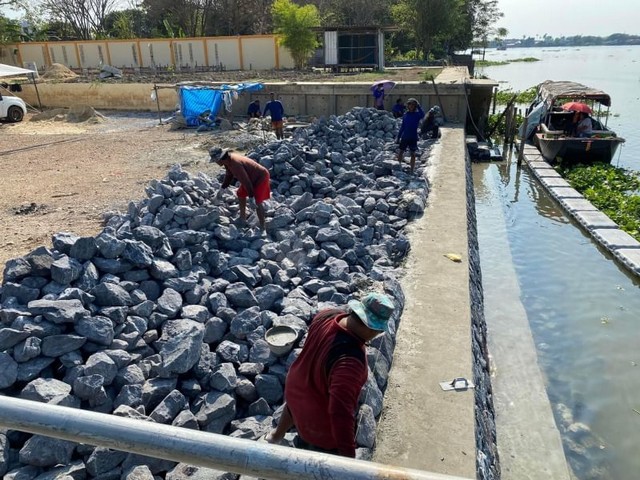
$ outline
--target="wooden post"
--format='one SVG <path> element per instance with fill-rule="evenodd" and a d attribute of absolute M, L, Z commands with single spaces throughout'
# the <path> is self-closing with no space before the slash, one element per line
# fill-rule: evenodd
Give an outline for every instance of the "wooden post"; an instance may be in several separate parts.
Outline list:
<path fill-rule="evenodd" d="M 504 142 L 505 148 L 508 144 L 509 136 L 510 121 L 511 113 L 511 105 L 508 105 L 505 111 L 505 125 Z"/>
<path fill-rule="evenodd" d="M 511 109 L 509 135 L 509 139 L 510 147 L 513 148 L 514 140 L 514 129 L 516 118 L 516 112 L 515 105 L 512 105 Z"/>
<path fill-rule="evenodd" d="M 528 123 L 528 117 L 525 117 L 524 120 L 522 128 L 523 135 L 522 136 L 520 144 L 518 157 L 517 161 L 517 165 L 520 166 L 522 162 L 524 155 L 524 147 L 526 142 Z"/>
<path fill-rule="evenodd" d="M 154 83 L 154 91 L 156 99 L 157 108 L 159 120 L 159 124 L 162 125 L 162 118 L 160 110 L 159 95 L 157 84 Z"/>
<path fill-rule="evenodd" d="M 494 88 L 493 93 L 493 97 L 492 114 L 495 114 L 496 110 L 497 96 L 497 88 Z"/>

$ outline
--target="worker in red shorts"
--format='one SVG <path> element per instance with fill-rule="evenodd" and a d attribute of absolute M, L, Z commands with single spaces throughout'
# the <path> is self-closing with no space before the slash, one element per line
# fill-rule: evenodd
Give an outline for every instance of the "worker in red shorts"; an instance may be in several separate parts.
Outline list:
<path fill-rule="evenodd" d="M 319 312 L 314 318 L 308 332 L 302 351 L 289 370 L 285 384 L 285 404 L 278 426 L 264 437 L 268 443 L 279 443 L 290 428 L 294 425 L 302 441 L 302 446 L 312 450 L 336 454 L 348 457 L 355 457 L 356 412 L 360 393 L 368 375 L 368 369 L 365 344 L 388 329 L 388 323 L 394 311 L 394 304 L 388 296 L 378 293 L 369 293 L 360 301 L 350 300 L 348 309 L 330 309 Z"/>
<path fill-rule="evenodd" d="M 225 177 L 221 187 L 223 189 L 229 186 L 233 180 L 238 180 L 241 185 L 237 191 L 240 209 L 240 216 L 243 221 L 246 221 L 246 211 L 247 197 L 255 198 L 256 210 L 261 230 L 265 230 L 265 213 L 263 202 L 270 198 L 270 178 L 269 171 L 257 162 L 230 149 L 223 149 L 219 147 L 214 147 L 209 151 L 211 160 L 224 167 L 226 171 Z"/>

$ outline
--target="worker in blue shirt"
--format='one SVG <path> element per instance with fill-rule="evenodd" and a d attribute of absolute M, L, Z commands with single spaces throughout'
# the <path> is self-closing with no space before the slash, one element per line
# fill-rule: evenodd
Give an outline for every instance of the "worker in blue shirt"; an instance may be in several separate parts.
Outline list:
<path fill-rule="evenodd" d="M 271 117 L 271 123 L 277 139 L 284 139 L 283 128 L 283 124 L 284 108 L 280 100 L 275 99 L 275 95 L 272 91 L 270 94 L 270 101 L 266 104 L 263 112 L 263 116 L 266 116 L 269 110 Z"/>
<path fill-rule="evenodd" d="M 396 141 L 399 145 L 398 160 L 402 164 L 405 150 L 408 148 L 411 154 L 410 167 L 412 173 L 414 172 L 417 147 L 418 133 L 419 124 L 425 114 L 422 108 L 416 99 L 410 98 L 407 102 L 407 111 L 403 116 L 402 123 Z"/>
<path fill-rule="evenodd" d="M 260 118 L 261 116 L 261 112 L 260 101 L 257 99 L 252 102 L 249 105 L 247 113 L 249 119 L 254 118 Z"/>
<path fill-rule="evenodd" d="M 392 108 L 392 113 L 395 119 L 396 118 L 402 118 L 406 110 L 405 104 L 403 102 L 401 98 L 397 98 L 395 105 Z"/>

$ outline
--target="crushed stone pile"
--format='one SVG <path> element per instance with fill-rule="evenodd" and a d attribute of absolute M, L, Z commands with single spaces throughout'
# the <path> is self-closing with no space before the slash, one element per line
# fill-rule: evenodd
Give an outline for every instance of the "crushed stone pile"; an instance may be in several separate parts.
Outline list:
<path fill-rule="evenodd" d="M 388 293 L 397 304 L 389 332 L 376 338 L 367 349 L 370 372 L 360 397 L 357 438 L 359 458 L 370 459 L 375 442 L 376 419 L 380 414 L 404 299 L 398 277 L 410 246 L 404 230 L 409 221 L 424 213 L 429 187 L 421 175 L 412 175 L 396 161 L 393 142 L 399 126 L 389 113 L 358 107 L 342 117 L 330 117 L 296 132 L 291 141 L 266 143 L 248 155 L 271 170 L 273 194 L 267 209 L 267 235 L 261 234 L 253 217 L 245 229 L 237 225 L 238 207 L 234 192 L 225 189 L 219 197 L 221 176 L 191 175 L 176 164 L 164 179 L 151 182 L 146 189 L 147 198 L 130 204 L 126 213 L 108 214 L 104 230 L 94 237 L 79 237 L 70 233 L 54 234 L 51 248 L 43 246 L 6 264 L 0 295 L 0 394 L 249 439 L 257 439 L 273 427 L 282 410 L 284 382 L 288 368 L 299 354 L 310 320 L 319 309 L 340 305 L 372 288 Z M 183 478 L 238 479 L 237 475 L 14 431 L 0 431 L 0 473 L 15 478 L 70 476 L 74 478 Z M 267 328 L 287 324 L 298 332 L 295 347 L 286 357 L 274 356 L 264 338 Z M 287 433 L 286 440 L 292 447 L 297 441 L 295 433 Z"/>

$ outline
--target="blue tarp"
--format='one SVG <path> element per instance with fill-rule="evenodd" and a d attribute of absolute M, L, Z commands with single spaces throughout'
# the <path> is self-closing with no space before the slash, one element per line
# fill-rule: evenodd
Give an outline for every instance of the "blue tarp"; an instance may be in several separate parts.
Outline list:
<path fill-rule="evenodd" d="M 208 119 L 212 121 L 216 118 L 224 103 L 230 105 L 234 98 L 234 93 L 239 94 L 243 92 L 254 92 L 264 89 L 263 83 L 240 83 L 242 84 L 213 86 L 189 85 L 180 85 L 178 90 L 180 111 L 186 122 L 187 126 L 198 126 L 205 123 L 201 117 L 205 112 L 209 112 Z"/>

